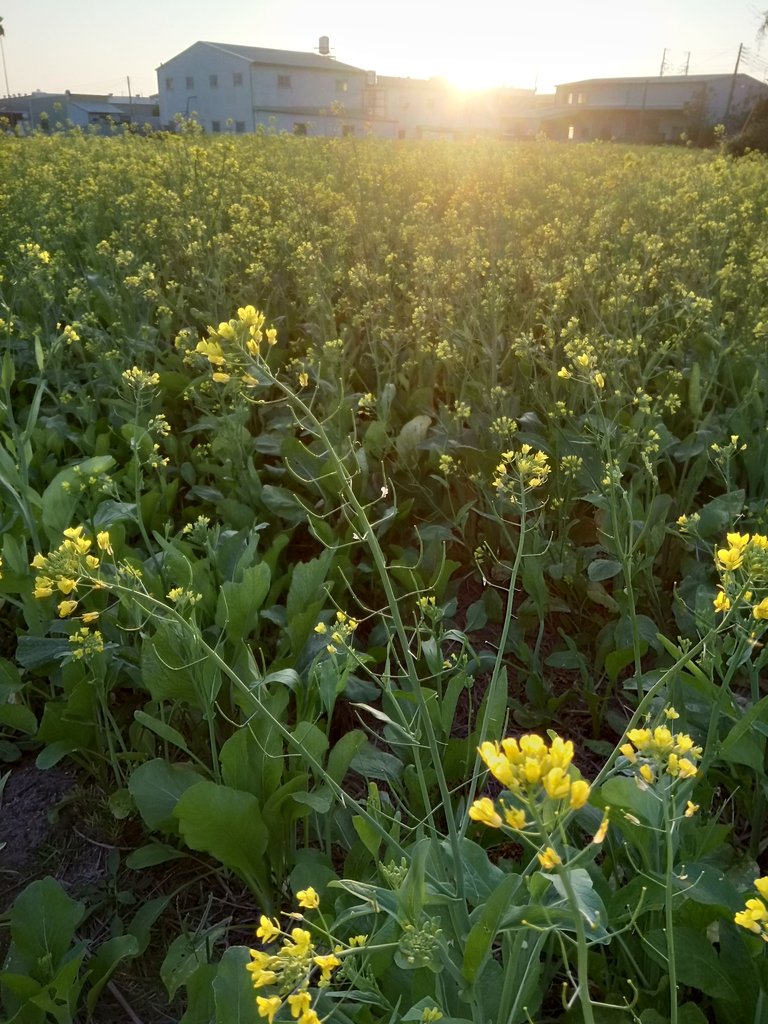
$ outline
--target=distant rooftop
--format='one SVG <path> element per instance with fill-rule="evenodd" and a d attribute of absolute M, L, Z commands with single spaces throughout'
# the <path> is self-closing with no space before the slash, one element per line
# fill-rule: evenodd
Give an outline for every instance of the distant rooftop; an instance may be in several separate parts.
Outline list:
<path fill-rule="evenodd" d="M 606 77 L 581 80 L 571 80 L 557 84 L 556 89 L 568 85 L 591 85 L 609 83 L 618 85 L 625 84 L 664 83 L 699 83 L 708 82 L 719 79 L 733 79 L 733 73 L 719 73 L 715 74 L 669 75 L 660 76 L 652 75 L 625 77 Z M 754 82 L 760 81 L 745 73 L 740 73 L 735 77 L 742 78 L 751 78 Z"/>
<path fill-rule="evenodd" d="M 204 45 L 218 49 L 250 62 L 255 62 L 279 65 L 314 68 L 333 69 L 344 71 L 365 73 L 363 69 L 342 63 L 329 56 L 325 56 L 318 53 L 274 49 L 233 44 L 226 44 L 209 41 L 199 41 Z"/>

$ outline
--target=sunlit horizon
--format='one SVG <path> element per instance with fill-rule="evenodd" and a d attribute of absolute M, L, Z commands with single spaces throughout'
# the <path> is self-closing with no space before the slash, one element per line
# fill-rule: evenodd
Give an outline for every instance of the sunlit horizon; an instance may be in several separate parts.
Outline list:
<path fill-rule="evenodd" d="M 739 70 L 763 80 L 768 72 L 768 44 L 756 38 L 761 16 L 754 0 L 733 0 L 724 12 L 722 0 L 648 0 L 639 14 L 636 5 L 615 0 L 587 0 L 578 6 L 563 0 L 525 7 L 508 0 L 475 0 L 470 11 L 425 0 L 417 4 L 404 0 L 370 1 L 364 6 L 352 0 L 328 0 L 320 10 L 311 0 L 256 1 L 246 12 L 237 0 L 219 0 L 214 10 L 206 0 L 133 0 L 127 21 L 125 5 L 114 0 L 72 0 L 66 7 L 57 0 L 3 0 L 5 70 L 10 94 L 44 91 L 125 94 L 129 81 L 134 94 L 150 95 L 157 91 L 156 68 L 199 40 L 308 52 L 317 48 L 319 35 L 329 35 L 332 55 L 340 62 L 384 75 L 424 79 L 443 78 L 465 92 L 502 87 L 552 92 L 556 84 L 590 78 L 656 76 L 665 60 L 665 73 L 725 73 L 733 71 L 740 43 L 745 47 Z M 6 80 L 0 80 L 0 93 L 6 94 Z"/>

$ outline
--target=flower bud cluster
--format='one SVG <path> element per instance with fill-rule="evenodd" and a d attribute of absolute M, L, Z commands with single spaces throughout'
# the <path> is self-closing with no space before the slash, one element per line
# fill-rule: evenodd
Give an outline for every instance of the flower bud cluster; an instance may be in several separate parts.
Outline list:
<path fill-rule="evenodd" d="M 685 779 L 695 777 L 697 773 L 696 761 L 700 759 L 703 748 L 695 745 L 691 736 L 684 733 L 675 733 L 666 725 L 660 725 L 653 728 L 633 728 L 626 733 L 628 742 L 620 746 L 620 751 L 632 766 L 636 767 L 641 778 L 648 784 L 653 783 L 659 775 L 665 774 L 675 778 Z M 667 719 L 672 720 L 679 717 L 675 709 L 670 707 L 665 712 Z"/>
<path fill-rule="evenodd" d="M 521 491 L 538 488 L 545 483 L 551 471 L 548 456 L 543 452 L 534 450 L 529 444 L 523 444 L 518 451 L 511 450 L 502 453 L 500 462 L 496 467 L 491 483 L 498 497 L 513 505 L 518 503 Z"/>

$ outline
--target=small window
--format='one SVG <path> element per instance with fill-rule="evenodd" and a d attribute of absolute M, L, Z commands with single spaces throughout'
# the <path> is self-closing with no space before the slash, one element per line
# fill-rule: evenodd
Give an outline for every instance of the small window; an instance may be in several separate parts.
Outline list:
<path fill-rule="evenodd" d="M 306 122 L 295 122 L 293 128 L 294 135 L 299 136 L 308 136 L 308 126 Z"/>
<path fill-rule="evenodd" d="M 586 97 L 585 93 L 579 92 L 577 98 L 577 103 L 580 104 L 584 104 L 586 101 Z"/>
<path fill-rule="evenodd" d="M 575 127 L 573 126 L 569 126 L 568 129 L 568 140 L 572 142 L 575 138 Z"/>
<path fill-rule="evenodd" d="M 235 121 L 235 129 L 236 133 L 245 133 L 245 121 Z"/>
<path fill-rule="evenodd" d="M 344 124 L 342 127 L 342 136 L 347 137 L 354 136 L 355 132 L 355 126 L 350 124 Z"/>
<path fill-rule="evenodd" d="M 335 83 L 335 89 L 336 93 L 346 93 L 348 90 L 348 84 L 347 80 L 343 80 L 337 79 Z"/>
<path fill-rule="evenodd" d="M 233 75 L 233 86 L 238 87 L 243 85 L 243 76 L 242 72 L 234 72 Z"/>
<path fill-rule="evenodd" d="M 194 80 L 193 76 L 186 76 L 185 84 L 186 90 L 190 90 L 194 88 Z"/>
<path fill-rule="evenodd" d="M 279 88 L 291 88 L 291 78 L 290 74 L 277 74 L 277 84 Z"/>
<path fill-rule="evenodd" d="M 172 91 L 174 87 L 174 82 L 173 77 L 166 77 L 165 81 L 165 85 L 166 91 Z"/>
<path fill-rule="evenodd" d="M 567 98 L 567 103 L 572 106 L 574 97 L 572 92 L 569 92 Z"/>
<path fill-rule="evenodd" d="M 209 77 L 209 84 L 210 88 L 218 88 L 218 75 L 212 73 Z"/>
<path fill-rule="evenodd" d="M 213 133 L 219 133 L 221 130 L 221 123 L 217 120 L 213 120 L 211 123 L 211 129 Z"/>

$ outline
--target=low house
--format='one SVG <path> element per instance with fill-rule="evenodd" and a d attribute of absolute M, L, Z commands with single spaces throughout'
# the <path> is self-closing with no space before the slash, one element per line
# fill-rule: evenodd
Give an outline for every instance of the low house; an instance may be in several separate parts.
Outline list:
<path fill-rule="evenodd" d="M 0 102 L 0 118 L 5 118 L 12 127 L 16 127 L 23 131 L 38 128 L 45 130 L 64 130 L 75 127 L 83 129 L 109 129 L 130 125 L 159 127 L 156 97 L 118 97 L 111 95 L 78 94 L 67 91 L 60 93 L 37 91 L 30 94 L 6 98 Z"/>
<path fill-rule="evenodd" d="M 554 138 L 575 141 L 600 139 L 634 142 L 679 142 L 682 135 L 702 143 L 715 125 L 724 124 L 729 131 L 738 131 L 758 99 L 768 96 L 768 86 L 745 74 L 719 74 L 711 75 L 669 76 L 591 79 L 557 85 L 553 107 L 547 119 L 547 131 Z"/>
<path fill-rule="evenodd" d="M 262 129 L 305 135 L 360 135 L 370 132 L 392 136 L 395 127 L 382 118 L 372 125 L 372 114 L 366 106 L 366 90 L 373 73 L 332 59 L 324 36 L 319 53 L 282 50 L 200 41 L 164 63 L 157 70 L 161 124 L 171 126 L 181 118 L 193 118 L 208 132 L 250 133 Z"/>

